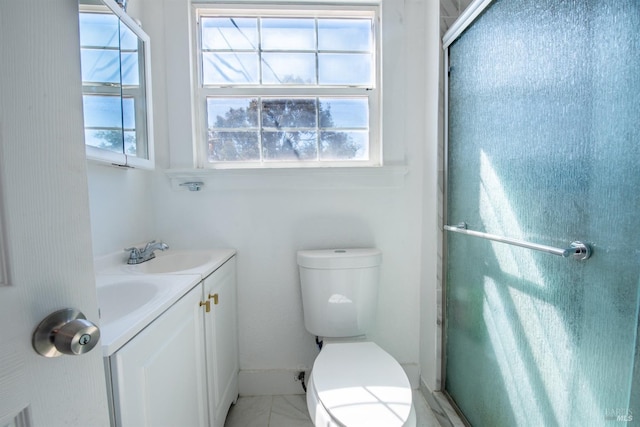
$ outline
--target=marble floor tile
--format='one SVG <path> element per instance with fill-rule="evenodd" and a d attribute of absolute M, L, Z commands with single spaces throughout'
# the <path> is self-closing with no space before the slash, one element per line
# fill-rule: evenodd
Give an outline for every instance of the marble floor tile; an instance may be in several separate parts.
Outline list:
<path fill-rule="evenodd" d="M 225 423 L 225 427 L 313 427 L 307 411 L 305 395 L 292 395 L 288 396 L 266 396 L 240 397 L 237 402 L 231 409 Z M 419 390 L 413 390 L 413 398 L 417 419 L 417 427 L 441 427 Z"/>
<path fill-rule="evenodd" d="M 272 396 L 250 396 L 238 398 L 237 403 L 231 406 L 225 422 L 225 427 L 268 427 L 273 398 Z"/>
<path fill-rule="evenodd" d="M 272 406 L 269 427 L 313 427 L 307 408 L 305 395 L 292 395 L 290 396 L 274 396 Z"/>

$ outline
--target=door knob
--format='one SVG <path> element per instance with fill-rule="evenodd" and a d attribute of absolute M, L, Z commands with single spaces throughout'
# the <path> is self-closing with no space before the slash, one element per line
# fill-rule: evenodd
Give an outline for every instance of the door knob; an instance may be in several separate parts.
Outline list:
<path fill-rule="evenodd" d="M 33 334 L 32 344 L 36 352 L 46 357 L 57 357 L 63 354 L 72 355 L 78 355 L 83 354 L 93 349 L 96 345 L 100 337 L 100 332 L 98 327 L 94 324 L 86 319 L 83 313 L 74 309 L 62 309 L 51 314 L 44 319 L 38 326 Z"/>

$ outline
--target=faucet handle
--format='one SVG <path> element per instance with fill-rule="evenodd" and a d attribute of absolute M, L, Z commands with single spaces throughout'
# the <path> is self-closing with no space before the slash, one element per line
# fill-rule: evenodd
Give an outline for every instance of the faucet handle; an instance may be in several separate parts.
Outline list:
<path fill-rule="evenodd" d="M 132 247 L 130 248 L 126 248 L 123 250 L 132 253 L 130 254 L 135 254 L 140 252 L 140 249 L 136 247 Z"/>

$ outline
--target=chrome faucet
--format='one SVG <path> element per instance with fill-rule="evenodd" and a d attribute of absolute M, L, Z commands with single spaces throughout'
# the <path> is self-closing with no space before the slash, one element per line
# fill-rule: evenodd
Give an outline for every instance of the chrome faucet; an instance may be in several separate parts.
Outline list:
<path fill-rule="evenodd" d="M 144 248 L 130 247 L 132 248 L 126 248 L 125 251 L 129 251 L 129 258 L 126 264 L 139 264 L 152 259 L 155 258 L 154 250 L 161 250 L 163 251 L 169 249 L 168 245 L 161 241 L 158 243 L 154 240 L 147 243 Z"/>

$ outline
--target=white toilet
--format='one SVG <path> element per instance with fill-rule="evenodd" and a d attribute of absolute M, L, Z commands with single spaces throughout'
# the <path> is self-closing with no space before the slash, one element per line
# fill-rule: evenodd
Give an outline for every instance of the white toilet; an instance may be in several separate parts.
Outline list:
<path fill-rule="evenodd" d="M 320 427 L 375 427 L 416 427 L 416 416 L 412 401 L 412 390 L 406 374 L 397 361 L 376 344 L 366 340 L 365 334 L 374 321 L 377 304 L 377 292 L 382 252 L 376 249 L 336 249 L 332 250 L 307 250 L 296 253 L 300 274 L 305 326 L 309 332 L 321 338 L 324 344 L 320 353 L 316 359 L 307 386 L 307 406 L 314 425 Z"/>

